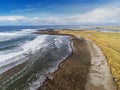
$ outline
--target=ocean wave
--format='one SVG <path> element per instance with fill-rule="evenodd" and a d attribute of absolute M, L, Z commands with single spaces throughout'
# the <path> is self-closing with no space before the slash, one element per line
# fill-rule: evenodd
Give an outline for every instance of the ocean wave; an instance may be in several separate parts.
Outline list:
<path fill-rule="evenodd" d="M 25 52 L 28 51 L 32 53 L 35 51 L 41 49 L 39 48 L 43 48 L 47 45 L 49 44 L 44 43 L 46 38 L 47 38 L 47 35 L 41 35 L 43 36 L 39 36 L 35 39 L 34 40 L 27 43 L 22 46 L 21 46 Z"/>
<path fill-rule="evenodd" d="M 25 36 L 27 34 L 20 34 L 7 32 L 0 32 L 0 43 L 1 41 L 5 41 L 19 37 Z"/>
<path fill-rule="evenodd" d="M 4 60 L 0 62 L 0 73 L 2 73 L 18 65 L 27 61 L 29 62 L 26 65 L 27 68 L 23 70 L 25 70 L 19 78 L 17 73 L 17 79 L 15 78 L 15 79 L 13 78 L 3 85 L 3 88 L 5 85 L 6 90 L 12 90 L 16 89 L 23 90 L 36 90 L 43 82 L 48 74 L 54 72 L 56 70 L 57 70 L 59 63 L 70 55 L 71 51 L 70 42 L 69 37 L 58 36 L 44 35 L 38 35 L 34 40 L 27 42 L 21 46 L 19 47 L 22 48 L 22 51 L 14 53 L 9 53 L 12 54 L 8 56 L 7 55 L 8 59 L 4 59 Z M 12 77 L 15 77 L 14 74 Z M 18 86 L 20 87 L 15 87 Z M 0 58 L 2 58 L 1 56 Z M 20 85 L 17 85 L 18 84 Z M 26 87 L 23 87 L 24 86 Z"/>
<path fill-rule="evenodd" d="M 0 41 L 4 41 L 16 38 L 26 36 L 24 35 L 28 35 L 32 33 L 37 31 L 37 29 L 23 29 L 16 31 L 17 30 L 13 31 L 15 30 L 12 31 L 0 32 Z"/>
<path fill-rule="evenodd" d="M 34 53 L 41 48 L 44 48 L 47 44 L 44 43 L 46 38 L 48 37 L 46 36 L 38 36 L 38 37 L 31 41 L 24 43 L 22 46 L 18 47 L 22 49 L 21 50 L 16 52 L 12 52 L 7 54 L 4 54 L 4 53 L 0 55 L 0 69 L 3 65 L 4 66 L 17 61 L 17 60 L 21 60 L 21 57 L 17 57 L 19 56 L 22 55 L 20 56 L 28 55 L 32 53 Z M 9 67 L 9 69 L 11 68 L 13 67 Z"/>

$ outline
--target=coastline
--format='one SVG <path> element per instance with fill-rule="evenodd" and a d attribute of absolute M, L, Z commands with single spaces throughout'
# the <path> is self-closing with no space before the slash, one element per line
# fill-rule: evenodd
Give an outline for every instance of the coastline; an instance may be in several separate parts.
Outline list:
<path fill-rule="evenodd" d="M 46 75 L 47 79 L 46 79 L 38 90 L 97 90 L 116 90 L 116 87 L 112 79 L 109 66 L 108 66 L 105 58 L 100 49 L 95 43 L 80 37 L 75 36 L 70 34 L 59 34 L 59 31 L 54 31 L 49 34 L 49 32 L 41 33 L 37 33 L 35 34 L 40 34 L 44 35 L 48 34 L 49 35 L 65 35 L 70 36 L 71 40 L 71 44 L 72 52 L 68 57 L 63 59 L 60 63 L 57 69 L 52 73 L 50 73 Z M 17 71 L 22 68 L 23 68 L 22 64 L 17 67 L 15 67 Z M 93 62 L 97 62 L 93 60 L 98 60 L 98 62 L 96 63 Z M 103 61 L 99 61 L 102 57 Z M 15 68 L 11 69 L 11 70 L 15 70 L 13 69 Z M 12 71 L 10 71 L 12 73 L 13 75 Z M 97 79 L 98 81 L 98 82 L 96 81 Z M 0 77 L 1 79 L 1 75 Z M 7 74 L 6 75 L 7 77 Z"/>
<path fill-rule="evenodd" d="M 86 42 L 86 47 L 84 48 L 88 50 L 87 52 L 90 54 L 89 59 L 90 59 L 89 62 L 88 66 L 83 67 L 86 69 L 87 67 L 87 73 L 85 73 L 84 69 L 78 68 L 81 66 L 79 65 L 77 66 L 78 63 L 81 63 L 81 58 L 88 56 L 84 53 L 80 58 L 80 56 L 76 58 L 75 53 L 76 52 L 80 49 L 84 49 L 78 43 L 79 41 L 84 47 L 85 45 L 85 44 L 84 44 L 78 40 L 79 38 L 80 37 L 75 36 L 71 34 L 59 34 L 57 30 L 57 34 L 54 30 L 53 34 L 52 32 L 49 34 L 49 32 L 42 33 L 40 32 L 37 34 L 43 34 L 56 35 L 66 35 L 71 36 L 71 41 L 73 53 L 66 59 L 62 62 L 60 64 L 58 70 L 53 73 L 49 75 L 43 84 L 38 90 L 117 90 L 117 88 L 114 81 L 112 76 L 110 72 L 110 68 L 108 64 L 107 65 L 107 61 L 102 53 L 102 51 L 100 49 L 95 43 L 88 40 L 86 40 L 83 38 L 81 38 L 83 41 L 87 41 Z M 80 61 L 76 63 L 75 67 L 73 63 L 71 63 L 71 59 L 74 55 L 74 62 L 76 62 L 76 59 L 79 59 Z M 77 39 L 78 41 L 77 44 L 76 43 L 73 39 Z M 95 60 L 99 60 L 98 61 L 97 63 L 93 63 L 97 61 Z M 86 64 L 88 63 L 84 60 L 85 61 L 84 64 Z M 83 72 L 85 74 L 80 74 L 83 71 Z M 79 46 L 79 48 L 76 46 L 77 45 Z M 72 70 L 69 69 L 72 67 Z M 81 54 L 79 51 L 79 55 Z M 100 68 L 100 70 L 98 69 L 96 68 Z M 82 81 L 81 83 L 78 81 Z M 98 56 L 96 55 L 97 53 L 98 55 Z M 70 73 L 65 73 L 68 72 Z M 87 56 L 83 56 L 85 55 Z M 75 72 L 72 72 L 73 71 Z M 106 79 L 103 79 L 104 78 Z"/>
<path fill-rule="evenodd" d="M 38 90 L 57 90 L 55 89 L 60 90 L 85 90 L 85 86 L 87 82 L 87 78 L 89 73 L 90 63 L 90 57 L 91 59 L 90 55 L 86 40 L 82 38 L 79 38 L 74 36 L 74 38 L 72 35 L 71 39 L 71 43 L 73 51 L 71 55 L 69 57 L 59 64 L 59 68 L 53 73 L 50 74 L 47 78 L 43 84 Z"/>
<path fill-rule="evenodd" d="M 6 82 L 7 81 L 7 83 L 9 84 L 8 86 L 9 86 L 6 90 L 10 88 L 12 89 L 12 87 L 14 87 L 14 86 L 19 86 L 21 84 L 17 85 L 17 83 L 19 83 L 19 82 L 16 82 L 16 84 L 12 84 L 11 87 L 10 87 L 10 84 L 8 82 L 10 77 L 11 78 L 12 77 L 13 79 L 12 80 L 10 79 L 10 83 L 11 81 L 13 82 L 12 80 L 14 79 L 13 77 L 15 75 L 16 76 L 17 75 L 18 76 L 18 74 L 15 73 L 19 73 L 26 66 L 25 63 L 22 63 L 22 64 L 16 66 L 5 72 L 6 73 L 0 74 L 0 81 L 5 81 L 5 84 L 2 85 L 2 84 L 0 85 L 1 86 L 1 88 L 4 88 L 5 85 L 5 88 L 7 87 Z M 69 46 L 66 47 L 69 48 L 68 50 L 69 53 L 67 54 L 66 51 L 63 50 L 67 50 L 64 47 L 62 47 L 63 49 L 61 49 L 63 51 L 63 53 L 58 54 L 59 52 L 55 54 L 58 54 L 58 55 L 63 55 L 64 53 L 65 57 L 62 56 L 61 59 L 59 59 L 59 62 L 58 62 L 59 64 L 55 64 L 55 67 L 53 69 L 50 69 L 50 72 L 46 73 L 44 76 L 46 77 L 49 73 L 53 73 L 54 72 L 54 70 L 57 70 L 58 67 L 59 65 L 65 59 L 71 54 L 72 50 L 71 50 L 72 49 L 70 45 L 70 39 L 69 36 L 65 36 L 69 38 L 69 41 L 67 41 L 67 39 L 65 39 L 65 43 L 64 44 L 66 44 L 64 45 L 65 46 L 65 45 L 69 45 Z M 46 58 L 48 58 L 50 62 L 50 57 L 48 55 L 50 55 L 53 52 L 49 51 L 50 54 L 46 54 L 47 55 Z M 42 84 L 38 84 L 37 88 Z M 35 66 L 42 66 L 40 64 Z M 24 84 L 25 82 L 24 80 L 22 80 Z M 43 80 L 40 82 L 45 81 Z M 55 62 L 57 59 L 55 59 Z M 69 42 L 68 44 L 66 43 Z M 56 55 L 54 54 L 53 56 Z M 39 52 L 38 54 L 40 54 Z M 30 63 L 29 62 L 27 64 Z M 48 48 L 47 51 L 48 51 Z M 5 78 L 5 80 L 4 79 Z M 15 85 L 13 86 L 13 85 Z M 56 37 L 56 36 L 55 36 Z M 63 36 L 62 37 L 63 37 Z M 64 37 L 65 38 L 65 37 Z M 48 56 L 48 57 L 47 56 Z M 63 58 L 62 58 L 63 57 Z M 52 59 L 52 58 L 51 58 Z M 33 60 L 34 60 L 34 59 Z M 46 64 L 46 63 L 45 63 Z M 41 69 L 41 68 L 40 69 Z M 7 78 L 6 77 L 7 77 Z M 19 79 L 18 79 L 19 80 Z M 3 83 L 3 82 L 2 83 Z M 34 86 L 33 87 L 34 87 Z"/>

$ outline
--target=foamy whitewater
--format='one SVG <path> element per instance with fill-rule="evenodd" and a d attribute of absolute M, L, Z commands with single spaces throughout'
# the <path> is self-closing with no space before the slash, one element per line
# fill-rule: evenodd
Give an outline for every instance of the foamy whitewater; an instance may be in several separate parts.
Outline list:
<path fill-rule="evenodd" d="M 14 30 L 0 31 L 0 90 L 35 90 L 42 85 L 43 82 L 48 74 L 53 72 L 57 69 L 60 62 L 71 54 L 72 51 L 70 45 L 70 40 L 69 36 L 60 36 L 54 35 L 56 36 L 48 35 L 39 35 L 31 34 L 36 31 L 38 30 L 36 29 L 22 29 L 20 30 Z M 25 66 L 20 69 L 19 66 L 20 65 L 24 64 L 25 62 Z M 11 72 L 12 69 L 14 69 L 15 70 Z M 6 75 L 6 72 L 8 76 L 4 76 Z"/>

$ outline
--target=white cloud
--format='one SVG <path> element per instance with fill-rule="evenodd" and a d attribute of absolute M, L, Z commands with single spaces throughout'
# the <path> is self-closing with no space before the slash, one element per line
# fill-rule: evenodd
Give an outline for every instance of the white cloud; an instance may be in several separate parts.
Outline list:
<path fill-rule="evenodd" d="M 30 18 L 22 16 L 0 16 L 0 23 L 3 22 L 17 22 L 22 23 L 26 22 L 32 24 L 74 24 L 89 23 L 99 23 L 97 24 L 102 23 L 115 23 L 120 22 L 120 8 L 114 7 L 110 7 L 112 8 L 98 8 L 88 12 L 78 15 L 63 17 L 49 17 L 45 18 L 35 17 Z"/>
<path fill-rule="evenodd" d="M 68 23 L 77 23 L 75 24 L 84 23 L 109 23 L 116 22 L 120 22 L 120 8 L 114 8 L 116 7 L 112 8 L 98 8 L 89 12 L 83 14 L 72 16 L 70 16 L 62 18 L 62 21 Z"/>
<path fill-rule="evenodd" d="M 119 16 L 120 14 L 120 8 L 116 8 L 114 7 L 112 8 L 99 8 L 87 13 L 80 15 L 79 18 L 84 22 L 92 22 L 96 23 L 99 22 L 97 23 L 102 22 L 118 22 L 120 18 Z"/>
<path fill-rule="evenodd" d="M 13 22 L 17 22 L 22 20 L 26 20 L 27 18 L 23 16 L 0 16 L 0 23 L 2 21 L 6 22 L 4 21 L 8 22 L 6 21 L 10 22 L 9 21 Z"/>

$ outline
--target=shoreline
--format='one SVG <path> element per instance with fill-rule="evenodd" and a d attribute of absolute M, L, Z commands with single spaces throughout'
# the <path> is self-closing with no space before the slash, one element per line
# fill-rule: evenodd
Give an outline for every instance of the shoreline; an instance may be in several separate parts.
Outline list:
<path fill-rule="evenodd" d="M 87 78 L 89 73 L 90 63 L 90 55 L 89 50 L 87 46 L 87 43 L 85 39 L 76 37 L 75 36 L 73 37 L 72 35 L 71 40 L 71 44 L 73 52 L 72 53 L 68 58 L 62 61 L 59 65 L 58 69 L 54 72 L 49 75 L 42 85 L 38 90 L 57 90 L 55 89 L 60 90 L 85 90 L 85 86 L 87 82 Z M 81 55 L 78 54 L 81 53 Z M 73 60 L 75 59 L 76 61 Z M 81 45 L 81 49 L 80 47 Z"/>
<path fill-rule="evenodd" d="M 82 83 L 83 86 L 82 87 L 79 87 L 79 85 L 76 85 L 78 82 L 74 83 L 71 83 L 69 87 L 69 83 L 66 84 L 66 86 L 63 85 L 67 82 L 62 83 L 59 83 L 62 81 L 58 78 L 60 77 L 64 82 L 64 77 L 63 80 L 61 74 L 65 72 L 60 73 L 62 72 L 60 72 L 62 68 L 62 66 L 63 68 L 65 64 L 67 67 L 67 63 L 66 65 L 65 62 L 69 62 L 69 58 L 71 58 L 74 53 L 74 51 L 76 47 L 77 46 L 73 46 L 74 42 L 75 43 L 72 39 L 71 43 L 72 43 L 72 51 L 73 49 L 72 55 L 70 55 L 67 59 L 63 60 L 64 61 L 60 63 L 58 70 L 53 73 L 49 76 L 47 78 L 42 85 L 38 90 L 117 90 L 117 88 L 114 81 L 112 76 L 110 72 L 110 68 L 107 63 L 107 59 L 106 61 L 104 54 L 103 56 L 101 49 L 96 45 L 95 44 L 94 42 L 89 41 L 87 42 L 88 46 L 89 50 L 88 48 L 90 54 L 91 54 L 91 65 L 88 70 L 89 70 L 87 74 L 86 81 L 84 84 Z M 59 32 L 58 30 L 56 34 L 55 30 L 52 34 L 52 32 L 49 34 L 49 32 L 44 32 L 46 33 L 42 32 L 43 33 L 39 32 L 37 33 L 39 34 L 43 34 L 54 35 L 67 35 L 72 37 L 70 38 L 74 38 L 73 37 L 78 39 L 78 37 L 73 35 L 67 34 L 59 34 Z M 94 57 L 94 53 L 90 53 L 92 52 L 90 51 L 94 51 L 94 48 L 96 53 L 98 52 L 98 56 L 100 53 L 100 57 L 97 57 L 98 59 L 100 58 L 104 58 L 100 61 L 97 62 L 99 63 L 94 63 L 96 59 L 95 60 L 96 57 Z M 99 64 L 101 64 L 103 68 L 100 69 L 100 71 L 96 68 L 100 68 Z M 77 75 L 75 75 L 74 74 L 72 78 L 75 82 L 74 77 L 75 76 Z M 72 74 L 78 73 L 79 72 L 76 72 Z M 103 80 L 101 79 L 105 78 L 105 80 Z M 70 76 L 68 73 L 68 77 Z M 82 78 L 82 80 L 86 80 L 84 79 Z M 94 45 L 90 44 L 93 43 Z M 97 85 L 96 83 L 94 82 L 97 82 Z M 105 71 L 103 70 L 106 69 Z M 98 82 L 96 81 L 97 80 L 98 80 Z M 71 84 L 75 84 L 74 85 L 73 85 Z M 72 87 L 77 87 L 75 88 Z M 66 81 L 68 82 L 70 81 Z M 104 63 L 106 64 L 103 64 Z"/>
<path fill-rule="evenodd" d="M 72 53 L 67 57 L 60 62 L 57 69 L 52 73 L 46 75 L 47 78 L 46 79 L 43 83 L 38 90 L 73 90 L 117 90 L 114 88 L 116 88 L 112 79 L 113 79 L 110 74 L 109 71 L 110 73 L 109 68 L 110 70 L 109 66 L 105 67 L 105 71 L 107 68 L 107 72 L 106 76 L 108 76 L 106 80 L 106 77 L 103 83 L 103 81 L 104 75 L 102 73 L 104 72 L 99 72 L 99 70 L 95 70 L 97 71 L 93 70 L 96 69 L 100 67 L 104 67 L 104 65 L 105 64 L 101 65 L 103 63 L 105 63 L 106 66 L 106 60 L 100 62 L 101 64 L 98 65 L 98 67 L 93 68 L 95 69 L 90 69 L 95 65 L 99 63 L 92 63 L 93 61 L 91 60 L 95 60 L 93 56 L 97 56 L 96 53 L 92 53 L 92 56 L 91 54 L 90 48 L 92 48 L 92 50 L 97 50 L 93 52 L 95 52 L 101 53 L 101 50 L 96 51 L 98 50 L 96 49 L 100 49 L 97 45 L 93 45 L 93 46 L 91 45 L 95 43 L 90 41 L 90 42 L 83 38 L 68 34 L 58 34 L 60 33 L 55 31 L 53 32 L 37 33 L 35 34 L 48 35 L 60 35 L 64 36 L 65 35 L 70 36 L 70 44 L 72 51 Z M 100 80 L 100 82 L 94 83 L 96 82 L 95 79 L 98 80 Z M 93 78 L 91 74 L 94 74 L 92 75 L 98 78 Z M 98 76 L 101 74 L 103 76 Z M 102 56 L 104 57 L 104 55 L 99 55 Z M 20 68 L 22 68 L 21 65 L 20 66 Z M 17 68 L 18 70 L 19 68 L 19 67 Z M 90 79 L 92 78 L 93 80 Z M 99 75 L 96 75 L 97 74 Z M 100 79 L 101 78 L 103 79 Z"/>
<path fill-rule="evenodd" d="M 0 75 L 0 81 L 4 81 L 10 80 L 6 78 L 12 77 L 13 79 L 14 74 L 17 73 L 22 70 L 25 66 L 26 63 L 22 63 L 22 64 L 16 66 L 12 68 L 1 74 Z M 60 60 L 59 64 L 57 65 L 59 66 L 60 63 L 64 61 L 62 60 L 66 60 L 64 59 L 68 58 L 69 55 L 71 55 L 72 51 L 71 45 L 70 42 L 71 44 L 71 39 L 69 39 L 69 48 L 70 54 L 66 54 L 66 56 L 61 59 Z M 59 68 L 55 67 L 51 72 L 52 74 L 54 69 L 55 69 L 55 71 Z M 49 73 L 44 75 L 46 76 L 45 77 L 49 75 Z M 1 85 L 1 89 L 3 85 L 1 83 L 0 87 Z M 16 76 L 18 74 L 14 75 Z M 69 36 L 68 35 L 68 37 L 69 37 Z M 5 77 L 5 80 L 4 79 Z"/>

